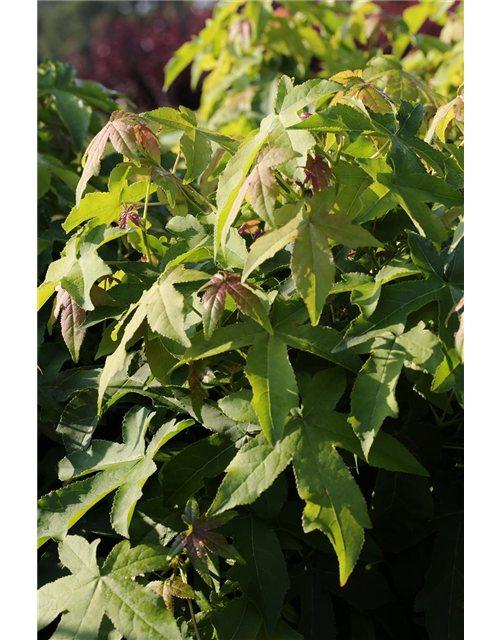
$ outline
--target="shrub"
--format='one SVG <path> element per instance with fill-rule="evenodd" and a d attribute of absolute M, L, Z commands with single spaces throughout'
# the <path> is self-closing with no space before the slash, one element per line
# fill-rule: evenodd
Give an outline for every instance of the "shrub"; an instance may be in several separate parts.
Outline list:
<path fill-rule="evenodd" d="M 49 263 L 38 290 L 40 314 L 41 496 L 39 503 L 39 627 L 77 638 L 179 639 L 420 638 L 458 638 L 462 632 L 461 559 L 463 360 L 463 92 L 448 101 L 391 55 L 375 55 L 360 67 L 300 82 L 284 74 L 278 79 L 270 111 L 262 117 L 254 111 L 240 114 L 241 133 L 209 126 L 245 83 L 225 90 L 205 79 L 201 112 L 163 107 L 139 114 L 119 107 L 91 140 L 82 159 L 83 171 L 70 183 L 42 155 L 42 201 L 54 232 L 43 246 Z M 44 131 L 50 116 L 69 129 L 74 145 L 66 160 L 77 164 L 78 143 L 87 135 L 59 100 L 61 91 L 74 95 L 78 84 L 64 76 L 44 89 Z M 268 3 L 247 3 L 251 49 Z M 76 193 L 76 203 L 64 219 L 66 185 Z M 306 4 L 329 24 L 327 6 Z M 210 92 L 218 109 L 206 111 Z M 220 67 L 229 44 L 222 40 Z M 228 38 L 235 24 L 224 24 Z"/>

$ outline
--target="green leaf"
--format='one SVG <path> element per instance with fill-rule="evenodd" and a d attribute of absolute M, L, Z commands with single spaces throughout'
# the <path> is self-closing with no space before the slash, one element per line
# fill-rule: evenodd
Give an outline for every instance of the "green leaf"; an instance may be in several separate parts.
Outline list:
<path fill-rule="evenodd" d="M 445 286 L 442 282 L 432 277 L 425 281 L 409 281 L 383 287 L 380 299 L 376 310 L 369 319 L 359 317 L 354 320 L 344 338 L 333 350 L 333 354 L 335 355 L 346 349 L 364 344 L 371 339 L 384 333 L 389 332 L 397 334 L 402 332 L 408 314 L 421 308 L 430 302 L 439 299 L 444 290 Z"/>
<path fill-rule="evenodd" d="M 356 483 L 336 450 L 328 433 L 306 420 L 296 419 L 295 424 L 298 431 L 298 440 L 293 457 L 293 463 L 297 484 L 297 489 L 301 498 L 306 501 L 302 522 L 305 533 L 318 529 L 325 533 L 335 549 L 339 562 L 341 587 L 345 584 L 357 561 L 364 542 L 364 528 L 371 527 L 364 498 Z"/>
<path fill-rule="evenodd" d="M 369 466 L 393 471 L 425 476 L 430 475 L 426 470 L 402 443 L 395 438 L 380 430 L 369 452 Z M 357 456 L 358 458 L 367 462 L 367 458 L 363 452 L 359 438 L 355 435 L 351 425 L 348 421 L 349 415 L 335 412 L 329 413 L 316 411 L 307 418 L 308 423 L 314 423 L 317 428 L 325 430 L 334 447 L 342 448 Z"/>
<path fill-rule="evenodd" d="M 399 344 L 397 338 L 392 338 L 379 338 L 374 345 L 371 357 L 367 361 L 359 373 L 354 384 L 351 399 L 351 414 L 349 421 L 361 442 L 363 451 L 369 461 L 369 453 L 376 436 L 386 417 L 398 417 L 398 407 L 395 395 L 395 388 L 404 363 L 405 351 Z"/>
<path fill-rule="evenodd" d="M 271 258 L 288 244 L 296 239 L 299 234 L 299 227 L 302 222 L 302 207 L 298 205 L 297 215 L 290 221 L 282 227 L 276 230 L 268 232 L 259 238 L 252 245 L 242 275 L 242 281 L 244 282 L 254 270 L 264 262 Z"/>
<path fill-rule="evenodd" d="M 412 232 L 408 232 L 408 242 L 411 252 L 412 260 L 426 278 L 432 276 L 443 280 L 444 271 L 446 260 L 446 254 L 439 255 L 436 249 L 430 241 Z"/>
<path fill-rule="evenodd" d="M 265 141 L 270 123 L 269 117 L 262 121 L 260 131 L 252 138 L 240 147 L 233 157 L 228 162 L 219 180 L 217 192 L 217 216 L 214 249 L 216 253 L 220 245 L 224 251 L 225 242 L 230 227 L 236 218 L 242 199 L 237 201 L 238 194 L 252 164 Z"/>
<path fill-rule="evenodd" d="M 184 326 L 185 305 L 183 297 L 169 281 L 164 281 L 162 284 L 153 286 L 143 300 L 148 323 L 152 330 L 167 338 L 174 340 L 185 346 L 189 347 L 191 343 L 186 333 Z"/>
<path fill-rule="evenodd" d="M 184 179 L 184 183 L 188 184 L 198 178 L 206 168 L 212 157 L 212 147 L 210 142 L 207 137 L 196 128 L 192 128 L 185 131 L 180 140 L 180 149 L 186 161 L 187 169 Z"/>
<path fill-rule="evenodd" d="M 176 505 L 184 506 L 188 499 L 194 495 L 203 485 L 204 479 L 214 477 L 222 473 L 230 460 L 234 457 L 235 450 L 234 443 L 215 434 L 207 438 L 189 445 L 176 455 L 163 466 L 160 473 L 160 479 L 166 504 L 172 507 Z"/>
<path fill-rule="evenodd" d="M 356 372 L 360 369 L 362 364 L 360 358 L 351 350 L 337 349 L 342 343 L 342 334 L 334 329 L 324 326 L 318 326 L 314 327 L 308 323 L 300 326 L 286 328 L 274 334 L 278 337 L 290 347 L 299 349 L 313 354 L 340 365 L 351 371 Z"/>
<path fill-rule="evenodd" d="M 66 449 L 68 453 L 87 448 L 98 423 L 97 406 L 96 402 L 97 398 L 95 389 L 86 389 L 76 394 L 66 406 L 56 430 L 61 434 Z"/>
<path fill-rule="evenodd" d="M 37 200 L 44 196 L 50 188 L 51 178 L 51 173 L 47 162 L 43 156 L 37 153 Z"/>
<path fill-rule="evenodd" d="M 245 596 L 254 604 L 264 620 L 267 628 L 272 630 L 280 614 L 285 594 L 289 587 L 289 582 L 285 560 L 276 534 L 262 522 L 255 517 L 247 517 L 232 521 L 230 531 L 234 539 L 235 545 L 245 560 L 245 564 L 236 563 L 228 574 L 229 578 L 238 582 Z"/>
<path fill-rule="evenodd" d="M 136 333 L 146 317 L 146 308 L 143 306 L 135 310 L 131 319 L 126 326 L 120 343 L 112 355 L 108 356 L 100 377 L 98 393 L 98 414 L 102 415 L 102 404 L 105 393 L 114 376 L 124 368 L 126 357 L 126 349 L 129 343 L 133 340 Z"/>
<path fill-rule="evenodd" d="M 222 412 L 233 420 L 239 422 L 244 422 L 256 424 L 258 423 L 258 418 L 251 404 L 252 396 L 251 390 L 247 389 L 243 389 L 237 392 L 232 393 L 223 397 L 218 401 L 218 405 Z"/>
<path fill-rule="evenodd" d="M 283 435 L 286 420 L 291 410 L 298 405 L 298 391 L 292 367 L 289 361 L 285 343 L 277 337 L 267 334 L 262 334 L 256 337 L 248 353 L 245 371 L 253 390 L 253 397 L 252 404 L 256 412 L 263 431 L 266 437 L 273 446 L 280 441 Z"/>
<path fill-rule="evenodd" d="M 358 225 L 353 224 L 347 215 L 336 213 L 336 214 L 324 216 L 318 224 L 324 232 L 338 244 L 342 244 L 351 248 L 355 248 L 365 246 L 383 248 L 383 244 L 378 241 L 374 236 L 362 227 Z"/>
<path fill-rule="evenodd" d="M 246 321 L 223 327 L 216 329 L 210 339 L 205 340 L 203 333 L 195 334 L 191 342 L 191 346 L 186 350 L 183 360 L 178 364 L 183 364 L 191 360 L 196 360 L 202 358 L 207 358 L 228 351 L 252 345 L 256 337 L 264 333 L 262 327 L 253 321 Z"/>
<path fill-rule="evenodd" d="M 326 236 L 319 225 L 317 226 L 315 216 L 309 221 L 303 221 L 298 230 L 298 236 L 294 244 L 291 265 L 292 276 L 297 290 L 307 306 L 312 326 L 318 325 L 325 301 L 334 282 L 335 270 L 332 253 Z"/>
<path fill-rule="evenodd" d="M 226 474 L 219 488 L 215 499 L 210 508 L 209 513 L 215 515 L 238 506 L 252 503 L 265 491 L 269 488 L 290 462 L 292 458 L 295 440 L 293 433 L 286 435 L 280 442 L 278 450 L 272 447 L 263 433 L 260 433 L 242 447 L 226 469 Z"/>
<path fill-rule="evenodd" d="M 378 126 L 366 115 L 351 106 L 343 104 L 336 104 L 296 124 L 292 125 L 291 129 L 303 129 L 313 131 L 340 133 L 344 132 L 355 133 L 375 134 L 381 133 Z"/>
<path fill-rule="evenodd" d="M 89 253 L 78 259 L 67 256 L 51 263 L 47 271 L 44 283 L 38 287 L 38 310 L 42 307 L 55 291 L 58 285 L 67 292 L 78 306 L 86 311 L 95 309 L 90 297 L 90 290 L 98 278 L 111 274 L 111 270 L 100 257 L 93 253 Z"/>
<path fill-rule="evenodd" d="M 214 611 L 211 616 L 212 623 L 216 630 L 218 640 L 234 640 L 237 638 L 245 638 L 245 640 L 255 640 L 259 631 L 262 622 L 262 618 L 251 601 L 244 596 L 231 600 L 223 609 Z"/>
<path fill-rule="evenodd" d="M 92 109 L 80 98 L 67 91 L 59 89 L 54 89 L 53 93 L 55 100 L 55 106 L 62 120 L 69 130 L 75 146 L 78 151 L 82 146 L 89 127 L 91 117 Z"/>
<path fill-rule="evenodd" d="M 144 408 L 136 407 L 125 416 L 123 424 L 123 445 L 113 442 L 94 440 L 91 446 L 85 451 L 75 451 L 62 460 L 59 465 L 59 478 L 65 481 L 75 480 L 92 473 L 99 472 L 87 480 L 68 484 L 63 488 L 52 492 L 42 497 L 39 502 L 39 537 L 42 542 L 49 537 L 60 539 L 64 537 L 68 529 L 72 526 L 97 502 L 113 491 L 117 489 L 111 512 L 111 523 L 116 532 L 128 538 L 128 529 L 136 503 L 142 494 L 142 487 L 150 476 L 157 470 L 153 458 L 159 448 L 185 428 L 194 423 L 190 419 L 179 422 L 173 420 L 163 425 L 155 434 L 147 448 L 145 444 L 145 434 L 152 416 Z"/>
<path fill-rule="evenodd" d="M 174 618 L 164 606 L 160 597 L 130 579 L 138 574 L 164 569 L 170 562 L 169 551 L 162 547 L 141 546 L 131 549 L 129 543 L 125 541 L 115 546 L 102 567 L 97 563 L 96 554 L 99 538 L 91 544 L 79 536 L 69 536 L 58 546 L 61 563 L 70 569 L 71 574 L 43 586 L 38 592 L 38 630 L 43 629 L 61 613 L 62 617 L 54 636 L 83 640 L 87 638 L 97 638 L 103 616 L 107 615 L 122 636 L 139 640 L 159 640 L 166 637 L 173 640 L 183 640 Z"/>

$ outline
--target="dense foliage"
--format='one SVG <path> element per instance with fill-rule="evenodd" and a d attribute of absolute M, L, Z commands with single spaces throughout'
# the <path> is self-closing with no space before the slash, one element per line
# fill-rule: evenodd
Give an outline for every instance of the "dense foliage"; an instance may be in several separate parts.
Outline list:
<path fill-rule="evenodd" d="M 222 3 L 200 37 L 185 45 L 166 67 L 166 85 L 192 61 L 195 82 L 205 71 L 200 112 L 163 107 L 138 114 L 120 97 L 96 83 L 78 81 L 69 65 L 47 63 L 39 68 L 39 477 L 39 637 L 111 640 L 183 640 L 456 639 L 462 636 L 463 303 L 463 87 L 459 12 L 447 15 L 442 3 L 421 3 L 393 21 L 373 4 L 284 3 L 274 12 L 270 2 Z M 417 34 L 427 17 L 443 25 L 441 39 Z"/>

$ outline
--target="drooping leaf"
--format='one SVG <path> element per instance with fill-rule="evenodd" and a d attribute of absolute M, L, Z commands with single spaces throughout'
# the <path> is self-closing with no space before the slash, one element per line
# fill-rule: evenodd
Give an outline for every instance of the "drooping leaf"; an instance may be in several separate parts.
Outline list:
<path fill-rule="evenodd" d="M 364 542 L 364 528 L 371 528 L 364 498 L 360 490 L 333 444 L 330 435 L 306 420 L 297 419 L 295 423 L 299 436 L 293 456 L 293 465 L 297 482 L 297 489 L 300 496 L 306 503 L 302 520 L 305 533 L 318 529 L 325 533 L 335 549 L 338 558 L 340 570 L 340 584 L 344 585 L 355 566 Z"/>
<path fill-rule="evenodd" d="M 76 192 L 76 206 L 79 206 L 81 198 L 89 179 L 99 173 L 101 159 L 105 152 L 106 146 L 109 141 L 117 152 L 130 159 L 134 159 L 137 154 L 137 145 L 131 115 L 123 111 L 115 111 L 111 116 L 110 120 L 98 134 L 93 139 L 90 143 L 82 159 L 82 163 L 84 167 Z"/>
<path fill-rule="evenodd" d="M 245 371 L 253 390 L 253 397 L 252 404 L 256 412 L 263 431 L 269 442 L 274 445 L 280 441 L 283 435 L 286 420 L 292 408 L 296 407 L 298 403 L 297 386 L 293 370 L 288 359 L 286 344 L 279 338 L 268 334 L 262 334 L 256 337 L 248 354 Z"/>
<path fill-rule="evenodd" d="M 212 150 L 210 142 L 208 138 L 196 128 L 192 128 L 185 131 L 182 136 L 180 142 L 181 152 L 186 160 L 187 170 L 183 180 L 186 185 L 197 179 L 203 172 L 210 161 L 212 154 Z"/>
<path fill-rule="evenodd" d="M 211 337 L 215 330 L 224 309 L 227 293 L 241 311 L 263 326 L 271 334 L 273 330 L 265 309 L 261 300 L 255 292 L 256 288 L 251 285 L 242 283 L 239 275 L 228 273 L 218 273 L 202 288 L 207 288 L 202 300 L 204 309 L 203 314 L 204 331 L 207 338 Z"/>
<path fill-rule="evenodd" d="M 73 362 L 77 363 L 79 359 L 79 355 L 81 346 L 85 337 L 86 329 L 79 328 L 85 319 L 86 315 L 85 311 L 76 304 L 68 292 L 60 287 L 55 301 L 54 316 L 56 320 L 60 313 L 61 332 L 64 341 L 71 355 Z"/>
<path fill-rule="evenodd" d="M 238 637 L 245 638 L 245 640 L 255 640 L 258 632 L 262 623 L 262 619 L 256 608 L 248 598 L 243 596 L 232 600 L 222 609 L 214 611 L 211 616 L 212 622 L 216 630 L 219 640 L 233 640 Z"/>
<path fill-rule="evenodd" d="M 289 586 L 289 582 L 286 565 L 280 545 L 275 533 L 266 524 L 254 517 L 248 516 L 231 522 L 230 530 L 236 546 L 244 559 L 246 564 L 237 563 L 229 572 L 229 577 L 238 582 L 244 594 L 256 607 L 265 622 L 267 629 L 272 630 L 280 614 L 285 594 Z"/>
<path fill-rule="evenodd" d="M 369 453 L 376 436 L 386 417 L 397 417 L 399 411 L 395 395 L 395 388 L 404 363 L 405 351 L 399 344 L 396 337 L 390 338 L 379 338 L 374 345 L 371 357 L 367 361 L 359 373 L 354 385 L 351 398 L 351 414 L 349 421 L 361 442 L 364 454 L 369 458 Z"/>
<path fill-rule="evenodd" d="M 326 236 L 317 224 L 317 215 L 313 215 L 309 220 L 303 222 L 298 229 L 298 236 L 294 244 L 291 265 L 292 274 L 297 290 L 303 299 L 308 309 L 313 327 L 318 324 L 326 298 L 334 281 L 335 270 L 332 253 Z"/>

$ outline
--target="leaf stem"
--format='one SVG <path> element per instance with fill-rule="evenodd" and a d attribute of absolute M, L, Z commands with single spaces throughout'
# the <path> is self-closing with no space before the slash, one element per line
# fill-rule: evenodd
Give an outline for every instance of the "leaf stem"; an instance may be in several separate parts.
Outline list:
<path fill-rule="evenodd" d="M 202 318 L 202 314 L 187 300 L 185 296 L 183 296 L 184 301 L 187 306 L 192 310 L 201 318 Z"/>
<path fill-rule="evenodd" d="M 179 150 L 171 172 L 174 176 L 177 169 L 178 164 L 180 160 L 181 155 L 181 151 Z"/>
<path fill-rule="evenodd" d="M 392 140 L 388 139 L 369 159 L 372 160 L 378 158 L 386 149 L 389 145 L 391 141 Z"/>
<path fill-rule="evenodd" d="M 142 219 L 143 225 L 141 232 L 143 242 L 146 252 L 146 256 L 148 264 L 152 264 L 152 259 L 148 241 L 147 233 L 146 229 L 147 221 L 147 213 L 149 202 L 151 182 L 151 176 L 150 174 L 148 181 L 145 197 L 144 207 Z"/>
<path fill-rule="evenodd" d="M 201 640 L 201 637 L 198 630 L 197 623 L 195 618 L 194 611 L 191 600 L 189 598 L 187 601 L 191 616 L 195 633 L 197 640 Z"/>
<path fill-rule="evenodd" d="M 333 165 L 335 165 L 339 162 L 341 152 L 345 142 L 345 136 L 340 136 L 340 138 L 333 160 Z"/>
<path fill-rule="evenodd" d="M 193 606 L 190 597 L 187 600 L 194 629 L 197 640 L 201 640 L 201 636 L 200 636 L 195 617 Z M 182 581 L 186 584 L 190 584 L 188 582 L 186 573 L 180 568 L 180 573 Z"/>

